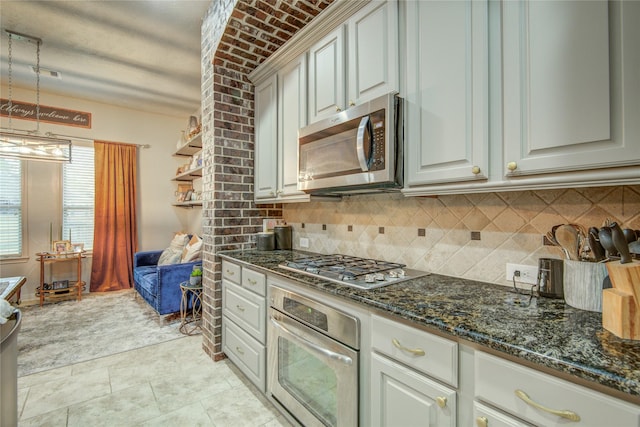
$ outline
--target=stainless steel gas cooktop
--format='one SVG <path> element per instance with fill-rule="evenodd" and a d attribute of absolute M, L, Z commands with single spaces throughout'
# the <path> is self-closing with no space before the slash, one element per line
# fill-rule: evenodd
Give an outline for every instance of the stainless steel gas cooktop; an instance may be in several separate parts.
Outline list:
<path fill-rule="evenodd" d="M 344 285 L 352 286 L 363 289 L 372 289 L 427 275 L 430 273 L 416 270 L 406 269 L 404 264 L 394 263 L 378 260 L 355 257 L 346 255 L 335 254 L 333 255 L 317 255 L 300 258 L 280 264 L 281 268 L 320 278 Z"/>

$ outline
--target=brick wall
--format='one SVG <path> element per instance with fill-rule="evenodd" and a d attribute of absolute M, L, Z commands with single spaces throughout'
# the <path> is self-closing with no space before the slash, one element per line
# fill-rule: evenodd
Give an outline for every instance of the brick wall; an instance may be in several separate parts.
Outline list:
<path fill-rule="evenodd" d="M 203 177 L 203 230 L 204 244 L 203 263 L 204 269 L 203 348 L 215 361 L 224 357 L 221 347 L 221 265 L 214 255 L 221 250 L 250 248 L 254 246 L 254 234 L 261 230 L 262 217 L 282 217 L 282 205 L 256 205 L 253 200 L 254 130 L 254 88 L 247 75 L 334 0 L 215 0 L 203 21 L 202 30 L 202 107 L 204 172 Z"/>

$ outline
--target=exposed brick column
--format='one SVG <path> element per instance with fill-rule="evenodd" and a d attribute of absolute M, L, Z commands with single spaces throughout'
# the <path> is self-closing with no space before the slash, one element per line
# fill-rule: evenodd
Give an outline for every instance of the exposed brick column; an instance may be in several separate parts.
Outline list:
<path fill-rule="evenodd" d="M 203 232 L 204 236 L 203 265 L 204 269 L 203 348 L 215 361 L 223 358 L 221 343 L 221 262 L 214 256 L 219 251 L 254 247 L 253 235 L 260 231 L 263 217 L 282 217 L 282 207 L 278 204 L 258 205 L 254 204 L 254 88 L 248 78 L 249 73 L 334 0 L 214 0 L 202 26 L 202 105 L 204 174 L 203 179 Z"/>

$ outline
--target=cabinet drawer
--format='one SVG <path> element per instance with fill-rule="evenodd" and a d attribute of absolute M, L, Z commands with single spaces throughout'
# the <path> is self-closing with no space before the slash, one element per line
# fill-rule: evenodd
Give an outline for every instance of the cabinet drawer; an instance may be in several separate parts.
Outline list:
<path fill-rule="evenodd" d="M 224 352 L 235 365 L 263 392 L 265 391 L 266 377 L 266 354 L 265 347 L 250 336 L 228 318 L 223 317 L 222 339 Z"/>
<path fill-rule="evenodd" d="M 475 352 L 475 399 L 484 401 L 524 420 L 537 425 L 556 426 L 571 424 L 577 426 L 603 426 L 607 425 L 626 426 L 638 426 L 640 422 L 640 407 L 588 389 L 517 364 L 482 352 Z M 580 419 L 572 422 L 565 418 L 527 403 L 516 395 L 516 390 L 521 390 L 536 404 L 552 410 L 575 413 Z"/>
<path fill-rule="evenodd" d="M 231 263 L 227 261 L 223 260 L 222 263 L 222 277 L 236 284 L 240 284 L 241 276 L 241 268 L 239 265 Z"/>
<path fill-rule="evenodd" d="M 487 406 L 475 401 L 473 411 L 473 416 L 476 427 L 530 427 L 530 424 L 525 423 L 518 419 L 512 417 L 500 411 Z"/>
<path fill-rule="evenodd" d="M 223 299 L 222 303 L 223 309 L 223 314 L 233 320 L 248 333 L 264 345 L 266 336 L 266 303 L 265 298 L 257 295 L 223 279 Z"/>
<path fill-rule="evenodd" d="M 458 378 L 458 348 L 457 343 L 379 316 L 372 315 L 372 346 L 375 350 L 457 388 Z"/>
<path fill-rule="evenodd" d="M 266 276 L 263 274 L 244 267 L 242 269 L 242 287 L 262 296 L 266 296 Z"/>

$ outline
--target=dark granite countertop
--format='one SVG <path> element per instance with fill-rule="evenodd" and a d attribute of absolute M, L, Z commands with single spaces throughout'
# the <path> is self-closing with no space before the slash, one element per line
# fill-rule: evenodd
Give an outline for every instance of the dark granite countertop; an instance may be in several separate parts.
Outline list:
<path fill-rule="evenodd" d="M 509 287 L 434 274 L 373 290 L 363 290 L 292 272 L 278 267 L 282 261 L 304 256 L 305 252 L 293 251 L 228 251 L 217 254 L 222 258 L 252 265 L 294 280 L 306 286 L 373 308 L 418 324 L 435 328 L 443 332 L 546 368 L 601 385 L 624 394 L 629 401 L 640 402 L 640 342 L 621 339 L 602 328 L 601 314 L 572 308 L 560 300 L 545 298 L 532 298 L 517 294 Z"/>

